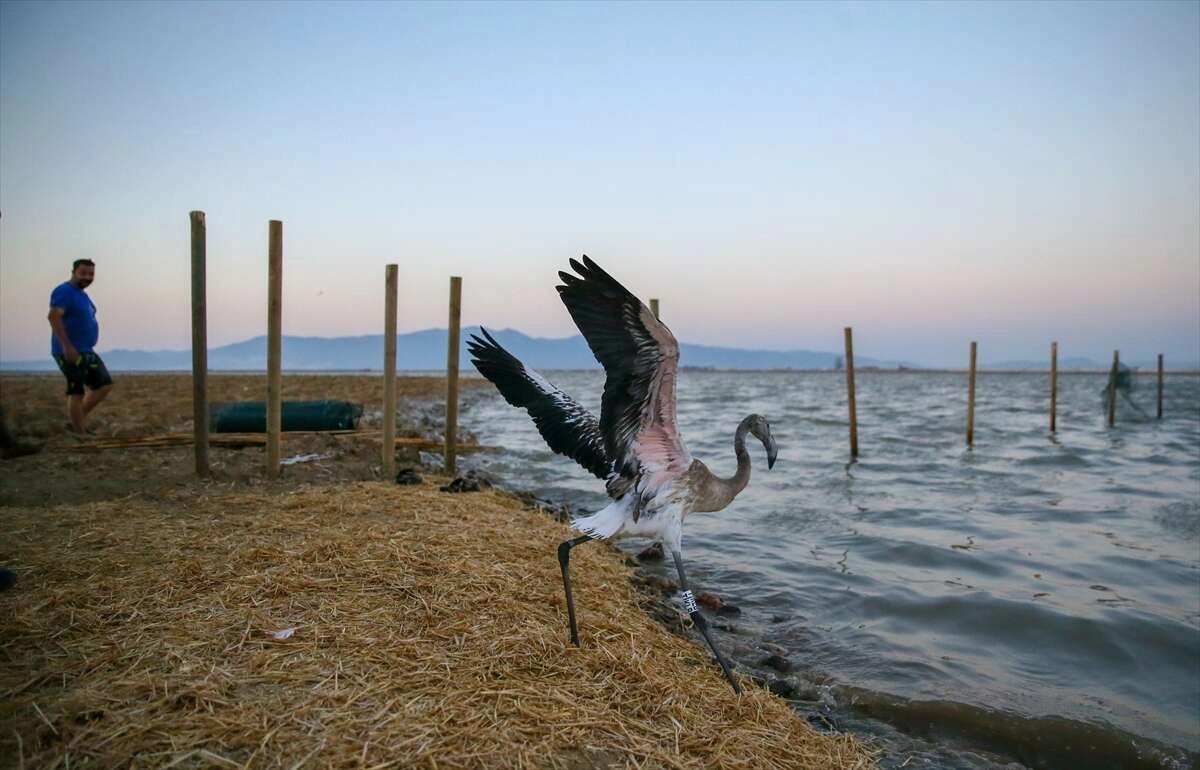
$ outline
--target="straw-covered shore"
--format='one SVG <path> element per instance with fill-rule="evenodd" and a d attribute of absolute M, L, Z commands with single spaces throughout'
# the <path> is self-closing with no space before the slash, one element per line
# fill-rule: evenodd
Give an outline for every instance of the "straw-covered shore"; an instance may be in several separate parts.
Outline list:
<path fill-rule="evenodd" d="M 213 449 L 214 480 L 192 479 L 189 449 L 178 447 L 77 452 L 52 428 L 61 422 L 61 391 L 55 378 L 0 377 L 0 400 L 18 432 L 49 444 L 41 453 L 0 462 L 0 563 L 17 571 L 18 584 L 0 594 L 0 764 L 7 766 L 569 768 L 868 768 L 872 758 L 851 737 L 817 734 L 781 700 L 747 681 L 744 695 L 735 697 L 706 651 L 652 619 L 630 569 L 615 549 L 595 546 L 572 554 L 583 647 L 569 645 L 555 547 L 568 533 L 565 526 L 497 489 L 460 495 L 438 491 L 448 479 L 427 475 L 424 484 L 401 486 L 378 480 L 378 441 L 324 445 L 328 459 L 289 467 L 280 481 L 264 479 L 261 449 Z M 121 377 L 118 393 L 96 415 L 101 436 L 188 430 L 187 376 Z M 378 379 L 366 377 L 285 377 L 285 398 L 342 397 L 379 409 Z M 443 380 L 402 380 L 401 392 L 417 416 L 407 427 L 418 433 Z M 213 388 L 257 390 L 263 378 L 217 378 Z"/>

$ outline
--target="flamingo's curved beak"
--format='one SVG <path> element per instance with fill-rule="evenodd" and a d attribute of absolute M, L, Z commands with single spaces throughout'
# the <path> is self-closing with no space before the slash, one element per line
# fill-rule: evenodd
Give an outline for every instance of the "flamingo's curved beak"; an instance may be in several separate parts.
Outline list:
<path fill-rule="evenodd" d="M 778 451 L 776 442 L 773 435 L 768 434 L 767 439 L 763 442 L 767 453 L 768 469 L 771 469 L 775 463 Z"/>

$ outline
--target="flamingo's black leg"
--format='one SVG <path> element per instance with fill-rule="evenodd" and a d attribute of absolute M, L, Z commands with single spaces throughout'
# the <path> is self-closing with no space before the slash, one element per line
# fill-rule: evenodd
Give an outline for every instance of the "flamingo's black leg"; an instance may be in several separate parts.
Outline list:
<path fill-rule="evenodd" d="M 732 673 L 731 667 L 712 638 L 705 618 L 701 613 L 688 586 L 681 555 L 678 551 L 673 551 L 673 557 L 678 572 L 681 592 L 685 609 L 698 629 L 700 630 L 716 657 L 718 662 L 735 693 L 741 694 L 741 690 Z"/>
<path fill-rule="evenodd" d="M 562 574 L 569 621 L 571 642 L 576 646 L 580 645 L 577 628 L 569 571 L 569 555 L 572 548 L 593 538 L 588 535 L 582 535 L 576 538 L 562 542 L 558 547 L 558 558 Z"/>

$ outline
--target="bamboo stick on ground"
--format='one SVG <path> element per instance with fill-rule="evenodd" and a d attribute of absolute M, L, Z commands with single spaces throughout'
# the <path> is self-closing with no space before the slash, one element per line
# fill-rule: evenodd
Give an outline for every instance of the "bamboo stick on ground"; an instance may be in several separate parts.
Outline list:
<path fill-rule="evenodd" d="M 173 447 L 192 445 L 193 435 L 180 433 L 120 438 L 104 439 L 54 447 L 51 451 L 63 453 L 90 452 L 112 449 Z M 269 439 L 265 433 L 231 433 L 209 435 L 209 446 L 231 448 L 265 446 Z M 283 436 L 328 436 L 338 439 L 359 438 L 371 440 L 382 440 L 382 431 L 348 431 L 302 431 L 286 432 Z M 393 441 L 394 447 L 411 447 L 434 452 L 445 447 L 441 441 L 420 437 L 396 437 Z M 495 451 L 495 447 L 488 447 L 472 442 L 457 442 L 457 449 L 464 452 Z"/>

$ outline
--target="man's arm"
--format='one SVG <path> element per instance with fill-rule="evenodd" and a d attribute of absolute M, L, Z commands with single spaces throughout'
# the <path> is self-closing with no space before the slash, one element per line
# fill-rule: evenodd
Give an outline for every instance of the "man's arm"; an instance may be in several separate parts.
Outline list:
<path fill-rule="evenodd" d="M 62 308 L 51 307 L 48 314 L 48 319 L 52 329 L 53 333 L 58 340 L 62 348 L 64 357 L 68 362 L 74 363 L 79 357 L 78 353 L 71 342 L 67 334 L 63 320 L 65 312 Z"/>

